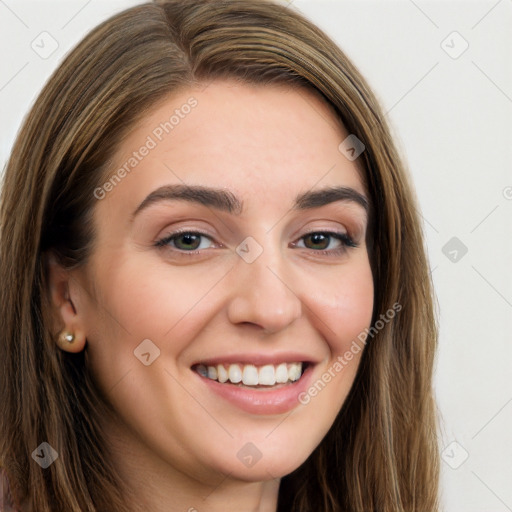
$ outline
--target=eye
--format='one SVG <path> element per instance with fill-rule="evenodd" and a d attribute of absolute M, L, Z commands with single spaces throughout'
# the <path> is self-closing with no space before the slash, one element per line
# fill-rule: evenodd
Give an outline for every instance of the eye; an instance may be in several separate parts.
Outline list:
<path fill-rule="evenodd" d="M 213 242 L 210 237 L 200 232 L 184 231 L 173 233 L 156 242 L 156 246 L 161 247 L 170 247 L 181 251 L 188 252 L 210 248 L 212 246 Z"/>
<path fill-rule="evenodd" d="M 348 247 L 356 247 L 359 245 L 346 233 L 323 231 L 307 233 L 291 246 L 305 249 L 309 249 L 319 254 L 331 255 L 335 256 L 344 253 Z M 179 253 L 197 254 L 202 250 L 215 247 L 215 243 L 212 238 L 204 233 L 195 231 L 179 231 L 170 234 L 159 240 L 154 244 L 158 247 L 163 248 L 168 248 Z"/>
<path fill-rule="evenodd" d="M 320 252 L 323 254 L 332 253 L 337 254 L 345 251 L 347 247 L 357 247 L 357 245 L 350 236 L 346 233 L 330 232 L 322 231 L 320 232 L 312 232 L 305 235 L 299 239 L 300 240 L 293 245 L 296 247 L 305 248 Z"/>

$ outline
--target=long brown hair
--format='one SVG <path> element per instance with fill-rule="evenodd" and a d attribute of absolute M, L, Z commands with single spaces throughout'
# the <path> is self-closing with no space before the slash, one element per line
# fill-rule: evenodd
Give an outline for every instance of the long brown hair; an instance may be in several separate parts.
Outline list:
<path fill-rule="evenodd" d="M 50 79 L 23 124 L 6 169 L 0 205 L 0 388 L 3 411 L 0 415 L 0 465 L 8 475 L 14 497 L 42 512 L 130 511 L 98 426 L 101 403 L 83 354 L 68 354 L 57 349 L 51 326 L 46 255 L 51 249 L 68 268 L 85 265 L 94 245 L 94 189 L 103 182 L 110 157 L 128 129 L 158 101 L 181 88 L 222 78 L 232 78 L 251 83 L 286 83 L 315 89 L 329 103 L 350 134 L 354 134 L 367 146 L 359 159 L 371 205 L 370 257 L 375 287 L 373 323 L 399 303 L 400 313 L 369 336 L 354 385 L 329 433 L 301 467 L 281 480 L 278 512 L 378 511 L 383 512 L 433 511 L 438 509 L 438 456 L 435 406 L 432 394 L 432 375 L 437 336 L 431 284 L 420 225 L 407 175 L 393 142 L 382 111 L 368 85 L 349 59 L 321 30 L 288 7 L 263 0 L 165 0 L 128 9 L 98 26 L 74 49 Z M 59 458 L 45 471 L 32 460 L 31 452 L 45 440 L 59 452 Z"/>

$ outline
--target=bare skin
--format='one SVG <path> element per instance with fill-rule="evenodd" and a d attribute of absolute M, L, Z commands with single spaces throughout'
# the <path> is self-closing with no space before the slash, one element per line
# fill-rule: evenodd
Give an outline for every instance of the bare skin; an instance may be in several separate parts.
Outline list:
<path fill-rule="evenodd" d="M 303 463 L 329 430 L 352 385 L 362 352 L 358 352 L 341 371 L 332 372 L 337 359 L 370 323 L 373 304 L 373 283 L 366 244 L 367 212 L 357 201 L 347 198 L 300 209 L 293 207 L 297 195 L 330 187 L 345 187 L 364 197 L 365 191 L 356 163 L 349 161 L 337 148 L 348 134 L 323 102 L 308 91 L 280 86 L 254 86 L 218 81 L 203 89 L 190 89 L 163 100 L 131 132 L 118 149 L 112 165 L 113 173 L 151 138 L 156 143 L 128 174 L 95 204 L 96 241 L 92 257 L 84 267 L 68 273 L 53 263 L 51 271 L 52 295 L 63 327 L 76 333 L 70 351 L 86 350 L 89 363 L 116 416 L 104 419 L 104 429 L 111 445 L 113 459 L 133 497 L 133 503 L 153 512 L 226 512 L 275 512 L 280 479 Z M 195 370 L 200 362 L 234 356 L 242 358 L 261 357 L 309 361 L 306 390 L 330 371 L 330 381 L 305 404 L 297 399 L 285 412 L 247 411 L 220 394 Z M 241 202 L 241 213 L 182 199 L 161 199 L 136 210 L 151 192 L 168 185 L 195 185 L 228 191 Z M 197 102 L 160 141 L 153 130 L 193 97 Z M 144 352 L 147 365 L 134 355 L 143 340 L 151 340 Z M 250 236 L 245 253 L 236 250 Z M 258 255 L 251 263 L 240 255 Z M 247 458 L 261 456 L 253 465 Z M 355 243 L 346 246 L 347 236 Z M 170 238 L 179 229 L 182 235 Z"/>

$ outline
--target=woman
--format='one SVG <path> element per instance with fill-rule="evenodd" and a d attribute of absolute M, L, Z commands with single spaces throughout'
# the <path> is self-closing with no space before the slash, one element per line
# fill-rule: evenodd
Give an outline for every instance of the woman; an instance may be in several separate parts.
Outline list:
<path fill-rule="evenodd" d="M 70 54 L 45 87 L 20 132 L 6 170 L 1 207 L 1 388 L 4 411 L 0 421 L 1 463 L 16 511 L 194 511 L 431 511 L 437 509 L 438 454 L 431 377 L 437 335 L 427 263 L 412 191 L 378 104 L 358 71 L 326 35 L 291 9 L 265 1 L 168 0 L 128 9 L 99 26 Z"/>

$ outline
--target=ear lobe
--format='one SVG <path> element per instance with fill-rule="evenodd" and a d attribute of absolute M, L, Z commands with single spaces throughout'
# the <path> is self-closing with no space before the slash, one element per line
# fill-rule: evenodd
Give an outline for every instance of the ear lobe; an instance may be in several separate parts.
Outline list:
<path fill-rule="evenodd" d="M 58 346 L 62 349 L 69 352 L 78 352 L 84 349 L 86 341 L 85 333 L 80 315 L 70 295 L 70 286 L 71 275 L 57 260 L 54 254 L 49 254 L 47 258 L 48 284 L 52 307 L 54 322 L 53 328 L 56 333 L 55 340 Z M 61 341 L 66 338 L 61 335 L 64 331 L 73 335 L 73 341 L 69 343 Z"/>

